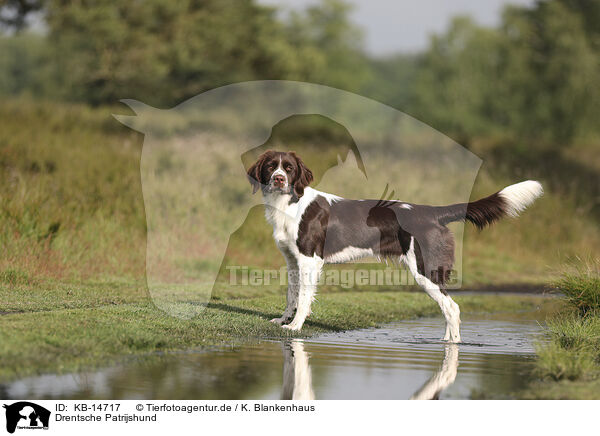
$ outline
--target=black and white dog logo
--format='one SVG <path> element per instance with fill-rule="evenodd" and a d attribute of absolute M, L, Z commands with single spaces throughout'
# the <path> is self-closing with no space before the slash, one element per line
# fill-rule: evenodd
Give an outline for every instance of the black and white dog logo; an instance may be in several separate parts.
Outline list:
<path fill-rule="evenodd" d="M 9 433 L 14 433 L 17 428 L 22 429 L 48 429 L 50 416 L 51 412 L 43 407 L 31 402 L 22 401 L 7 405 L 2 405 L 6 410 L 6 428 Z"/>

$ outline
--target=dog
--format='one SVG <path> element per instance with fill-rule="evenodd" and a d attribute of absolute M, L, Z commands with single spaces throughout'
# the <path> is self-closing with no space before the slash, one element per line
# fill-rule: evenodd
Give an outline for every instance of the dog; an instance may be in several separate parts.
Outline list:
<path fill-rule="evenodd" d="M 296 153 L 268 150 L 248 169 L 247 176 L 255 194 L 260 188 L 264 199 L 266 220 L 273 226 L 273 237 L 287 264 L 288 275 L 287 305 L 283 315 L 270 321 L 293 331 L 300 330 L 311 311 L 311 306 L 317 290 L 317 283 L 324 264 L 349 262 L 369 256 L 392 260 L 404 263 L 417 282 L 440 307 L 446 321 L 446 330 L 442 340 L 455 343 L 460 342 L 460 309 L 444 289 L 454 262 L 454 239 L 446 224 L 458 221 L 468 221 L 481 229 L 506 216 L 515 217 L 544 193 L 540 182 L 530 180 L 515 184 L 478 201 L 444 206 L 419 205 L 395 200 L 351 200 L 313 189 L 309 185 L 313 180 L 313 174 Z"/>

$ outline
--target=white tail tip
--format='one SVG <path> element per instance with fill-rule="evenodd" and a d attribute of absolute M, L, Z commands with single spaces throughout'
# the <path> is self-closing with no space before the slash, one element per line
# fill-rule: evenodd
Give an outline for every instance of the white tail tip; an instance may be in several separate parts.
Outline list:
<path fill-rule="evenodd" d="M 516 217 L 544 193 L 542 185 L 536 181 L 530 180 L 511 185 L 505 188 L 499 192 L 499 195 L 505 199 L 508 205 L 506 212 L 508 216 Z"/>

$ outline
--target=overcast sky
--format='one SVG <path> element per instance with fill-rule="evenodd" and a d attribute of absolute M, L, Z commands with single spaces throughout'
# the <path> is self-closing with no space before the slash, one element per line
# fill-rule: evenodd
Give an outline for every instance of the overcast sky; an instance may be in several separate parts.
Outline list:
<path fill-rule="evenodd" d="M 482 25 L 493 26 L 499 23 L 502 7 L 507 4 L 532 5 L 536 0 L 356 0 L 350 0 L 355 7 L 351 17 L 354 22 L 362 27 L 365 33 L 365 42 L 366 48 L 372 55 L 383 55 L 399 52 L 413 52 L 422 50 L 427 46 L 429 34 L 443 32 L 447 27 L 451 18 L 457 15 L 469 15 Z M 299 9 L 311 4 L 319 3 L 319 0 L 259 0 L 261 3 Z"/>

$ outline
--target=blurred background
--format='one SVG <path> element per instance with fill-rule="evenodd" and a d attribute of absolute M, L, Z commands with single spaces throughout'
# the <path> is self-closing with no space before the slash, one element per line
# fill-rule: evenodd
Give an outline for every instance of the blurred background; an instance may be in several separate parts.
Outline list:
<path fill-rule="evenodd" d="M 357 93 L 399 109 L 447 135 L 484 160 L 471 198 L 481 197 L 525 178 L 537 178 L 545 185 L 547 195 L 518 221 L 506 221 L 480 234 L 470 227 L 465 235 L 463 274 L 466 286 L 542 284 L 561 273 L 566 263 L 598 256 L 600 211 L 600 3 L 595 0 L 528 0 L 392 2 L 377 1 L 169 0 L 116 1 L 108 0 L 4 0 L 0 2 L 0 280 L 4 288 L 26 292 L 37 287 L 60 288 L 66 283 L 80 283 L 78 293 L 98 283 L 109 283 L 111 288 L 100 297 L 119 302 L 137 298 L 144 293 L 145 223 L 139 168 L 143 136 L 115 121 L 111 113 L 132 114 L 118 101 L 128 97 L 166 109 L 211 88 L 247 80 L 284 79 L 317 83 Z M 261 264 L 282 265 L 280 257 L 260 259 L 250 246 L 244 257 Z M 2 304 L 12 306 L 14 299 L 3 293 Z M 264 243 L 273 245 L 264 226 Z M 78 299 L 73 293 L 60 297 Z"/>

